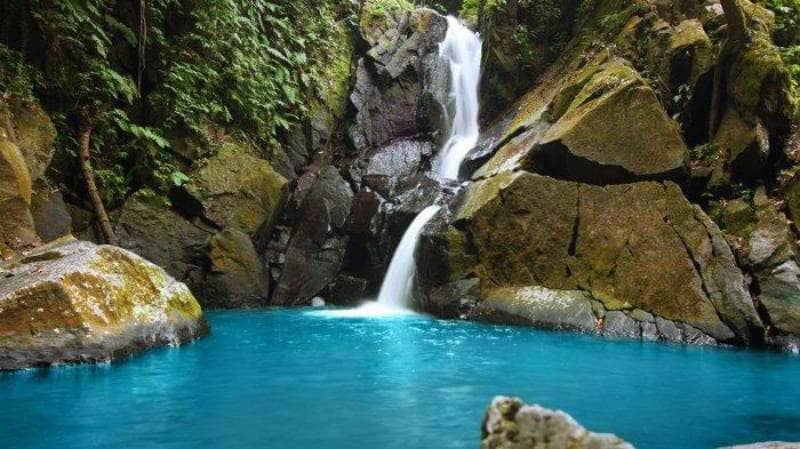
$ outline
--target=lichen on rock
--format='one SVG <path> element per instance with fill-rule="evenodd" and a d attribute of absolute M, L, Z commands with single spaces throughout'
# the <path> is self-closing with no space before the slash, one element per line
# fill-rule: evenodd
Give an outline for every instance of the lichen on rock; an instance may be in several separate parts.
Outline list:
<path fill-rule="evenodd" d="M 182 343 L 202 335 L 207 329 L 200 306 L 186 286 L 174 280 L 160 268 L 129 252 L 119 248 L 66 239 L 51 243 L 3 264 L 4 277 L 0 282 L 0 369 L 16 369 L 57 364 L 114 360 L 158 345 Z"/>

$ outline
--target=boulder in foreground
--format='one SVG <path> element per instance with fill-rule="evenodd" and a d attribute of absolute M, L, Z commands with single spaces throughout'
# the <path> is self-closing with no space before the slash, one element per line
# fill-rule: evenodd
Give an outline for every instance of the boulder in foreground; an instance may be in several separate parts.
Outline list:
<path fill-rule="evenodd" d="M 186 286 L 170 277 L 164 270 L 128 251 L 119 248 L 72 240 L 66 242 L 62 240 L 39 248 L 31 253 L 0 265 L 0 371 L 69 363 L 110 361 L 157 346 L 187 342 L 207 332 L 207 325 L 203 319 L 201 308 Z"/>
<path fill-rule="evenodd" d="M 483 424 L 481 449 L 581 449 L 585 448 L 600 449 L 635 449 L 632 445 L 611 434 L 599 434 L 588 431 L 567 414 L 561 411 L 548 410 L 538 405 L 526 405 L 520 399 L 497 396 L 491 403 L 485 415 Z"/>

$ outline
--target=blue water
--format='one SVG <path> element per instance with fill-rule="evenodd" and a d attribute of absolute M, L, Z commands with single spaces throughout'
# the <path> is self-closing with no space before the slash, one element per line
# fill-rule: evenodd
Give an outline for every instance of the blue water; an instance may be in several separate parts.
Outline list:
<path fill-rule="evenodd" d="M 259 448 L 278 449 L 409 449 L 478 448 L 482 413 L 495 394 L 517 395 L 528 401 L 567 411 L 592 430 L 617 433 L 642 448 L 713 448 L 725 444 L 779 439 L 800 441 L 800 357 L 776 353 L 727 350 L 612 340 L 520 328 L 434 320 L 418 317 L 383 319 L 333 319 L 314 316 L 303 310 L 209 313 L 214 335 L 187 347 L 157 350 L 122 363 L 0 374 L 0 447 L 7 449 L 27 448 L 90 449 L 184 448 L 191 449 Z"/>

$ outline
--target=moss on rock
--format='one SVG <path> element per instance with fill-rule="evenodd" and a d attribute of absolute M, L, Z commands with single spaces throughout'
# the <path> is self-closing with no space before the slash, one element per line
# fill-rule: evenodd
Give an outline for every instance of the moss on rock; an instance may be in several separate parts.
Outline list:
<path fill-rule="evenodd" d="M 6 263 L 2 267 L 7 274 L 0 287 L 0 369 L 15 369 L 61 363 L 112 360 L 156 345 L 180 343 L 201 335 L 205 328 L 200 307 L 186 286 L 169 277 L 162 269 L 129 252 L 116 247 L 99 246 L 86 242 L 66 240 L 44 246 L 29 254 Z"/>
<path fill-rule="evenodd" d="M 192 168 L 189 181 L 185 187 L 187 193 L 200 204 L 202 215 L 221 228 L 232 226 L 252 236 L 264 223 L 270 223 L 282 201 L 287 180 L 273 169 L 267 161 L 255 156 L 245 146 L 230 142 L 222 145 L 217 154 L 209 159 L 199 161 Z"/>

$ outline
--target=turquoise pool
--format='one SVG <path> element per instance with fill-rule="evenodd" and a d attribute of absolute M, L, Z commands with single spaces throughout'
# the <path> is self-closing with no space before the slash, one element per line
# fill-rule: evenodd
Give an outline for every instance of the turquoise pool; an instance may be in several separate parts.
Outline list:
<path fill-rule="evenodd" d="M 522 328 L 436 320 L 418 316 L 372 319 L 323 317 L 304 309 L 209 313 L 213 336 L 189 346 L 157 350 L 118 364 L 0 374 L 0 446 L 8 449 L 137 448 L 406 449 L 478 448 L 482 413 L 494 394 L 517 395 L 527 401 L 566 410 L 591 430 L 614 432 L 643 449 L 689 449 L 765 440 L 800 440 L 800 357 L 786 354 L 610 340 Z"/>

